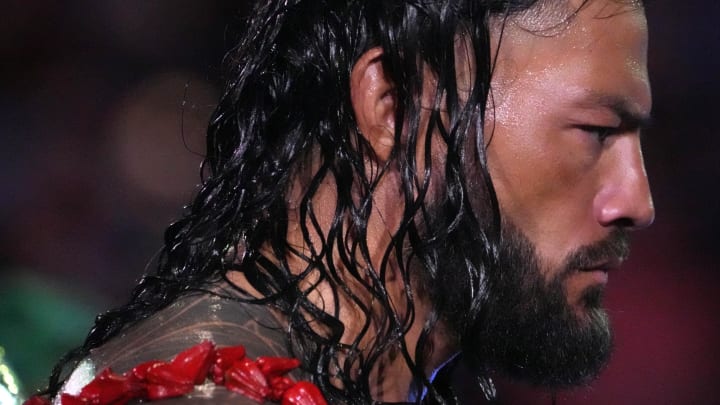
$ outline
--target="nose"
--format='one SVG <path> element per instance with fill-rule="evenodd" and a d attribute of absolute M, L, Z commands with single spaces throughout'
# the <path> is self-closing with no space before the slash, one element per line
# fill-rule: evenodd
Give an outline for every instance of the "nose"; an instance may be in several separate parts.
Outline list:
<path fill-rule="evenodd" d="M 597 220 L 602 226 L 620 226 L 632 229 L 640 229 L 651 225 L 655 216 L 655 211 L 648 180 L 643 159 L 639 136 L 635 135 L 619 136 L 612 146 L 612 151 L 609 155 L 602 182 L 602 186 L 594 202 L 594 209 Z"/>

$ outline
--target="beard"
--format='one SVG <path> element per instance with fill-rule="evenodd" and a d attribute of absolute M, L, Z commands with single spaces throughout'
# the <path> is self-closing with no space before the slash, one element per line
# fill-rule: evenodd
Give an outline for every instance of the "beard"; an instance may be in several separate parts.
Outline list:
<path fill-rule="evenodd" d="M 510 223 L 504 223 L 498 257 L 498 265 L 486 268 L 484 278 L 480 278 L 481 284 L 485 284 L 483 302 L 479 305 L 471 301 L 460 302 L 444 300 L 444 309 L 437 307 L 440 317 L 444 319 L 457 338 L 467 365 L 479 374 L 498 373 L 536 385 L 552 388 L 563 388 L 587 383 L 597 376 L 609 359 L 612 347 L 612 337 L 607 315 L 602 307 L 603 285 L 592 285 L 582 292 L 579 308 L 574 308 L 568 301 L 565 280 L 578 271 L 613 257 L 626 258 L 629 252 L 627 232 L 621 229 L 616 230 L 603 240 L 580 248 L 567 256 L 560 267 L 546 272 L 553 275 L 549 280 L 544 276 L 538 255 L 531 241 L 518 229 Z M 460 284 L 461 277 L 448 277 L 445 282 L 435 286 L 432 295 L 456 294 L 464 288 Z M 463 269 L 470 261 L 467 250 L 461 262 L 449 263 L 447 269 Z M 479 307 L 478 311 L 471 311 L 472 306 Z"/>

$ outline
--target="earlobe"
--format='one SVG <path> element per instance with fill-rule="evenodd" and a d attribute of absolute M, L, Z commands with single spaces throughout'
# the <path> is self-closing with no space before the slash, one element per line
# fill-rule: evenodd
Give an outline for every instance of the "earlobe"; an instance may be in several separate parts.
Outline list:
<path fill-rule="evenodd" d="M 393 84 L 386 75 L 381 62 L 382 50 L 378 48 L 372 48 L 364 53 L 355 64 L 351 73 L 350 84 L 351 98 L 358 128 L 364 137 L 372 147 L 378 159 L 382 161 L 389 159 L 394 144 L 396 99 Z"/>

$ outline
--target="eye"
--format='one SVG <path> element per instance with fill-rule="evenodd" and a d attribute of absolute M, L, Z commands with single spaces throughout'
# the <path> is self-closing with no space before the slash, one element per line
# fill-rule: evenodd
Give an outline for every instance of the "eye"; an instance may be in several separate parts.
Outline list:
<path fill-rule="evenodd" d="M 605 141 L 605 139 L 612 135 L 617 129 L 612 127 L 608 127 L 591 125 L 582 125 L 577 127 L 579 129 L 595 139 L 601 143 Z"/>

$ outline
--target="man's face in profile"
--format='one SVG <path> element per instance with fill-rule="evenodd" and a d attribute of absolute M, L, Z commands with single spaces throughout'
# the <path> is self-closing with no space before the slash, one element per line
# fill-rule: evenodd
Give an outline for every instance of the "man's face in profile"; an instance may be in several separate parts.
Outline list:
<path fill-rule="evenodd" d="M 612 342 L 607 317 L 600 305 L 609 270 L 616 269 L 628 255 L 627 230 L 645 227 L 653 221 L 654 212 L 641 152 L 639 132 L 650 111 L 651 100 L 646 61 L 647 29 L 642 7 L 612 0 L 593 0 L 564 24 L 566 17 L 539 7 L 507 21 L 499 48 L 486 117 L 486 136 L 488 165 L 499 202 L 504 226 L 500 268 L 488 275 L 490 294 L 486 318 L 474 325 L 463 345 L 464 354 L 481 364 L 531 382 L 551 386 L 566 386 L 586 382 L 597 374 L 608 358 Z M 568 5 L 570 14 L 576 7 Z"/>

